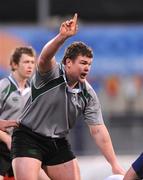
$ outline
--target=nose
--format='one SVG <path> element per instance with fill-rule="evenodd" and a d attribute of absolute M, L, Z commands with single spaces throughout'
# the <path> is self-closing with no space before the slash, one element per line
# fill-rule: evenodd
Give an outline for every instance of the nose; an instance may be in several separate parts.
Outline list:
<path fill-rule="evenodd" d="M 28 67 L 31 69 L 35 66 L 35 64 L 31 62 L 30 62 Z"/>
<path fill-rule="evenodd" d="M 84 70 L 87 72 L 90 70 L 90 66 L 88 65 L 86 65 Z"/>

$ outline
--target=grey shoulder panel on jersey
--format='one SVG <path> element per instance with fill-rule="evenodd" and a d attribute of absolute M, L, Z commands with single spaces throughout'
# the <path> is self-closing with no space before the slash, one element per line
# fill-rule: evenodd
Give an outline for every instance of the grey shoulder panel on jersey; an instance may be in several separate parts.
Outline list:
<path fill-rule="evenodd" d="M 3 107 L 7 99 L 11 93 L 17 89 L 17 87 L 12 83 L 13 82 L 8 79 L 10 78 L 5 78 L 1 80 L 0 83 L 0 88 L 1 86 L 0 90 L 1 88 L 0 92 L 1 102 L 1 107 Z"/>

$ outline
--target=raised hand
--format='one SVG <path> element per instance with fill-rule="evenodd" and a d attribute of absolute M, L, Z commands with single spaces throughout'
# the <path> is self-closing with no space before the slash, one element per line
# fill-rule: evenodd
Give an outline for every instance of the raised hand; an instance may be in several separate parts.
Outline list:
<path fill-rule="evenodd" d="M 71 36 L 75 35 L 78 29 L 77 20 L 77 14 L 75 14 L 73 18 L 62 23 L 60 29 L 60 34 L 66 38 L 70 37 Z"/>

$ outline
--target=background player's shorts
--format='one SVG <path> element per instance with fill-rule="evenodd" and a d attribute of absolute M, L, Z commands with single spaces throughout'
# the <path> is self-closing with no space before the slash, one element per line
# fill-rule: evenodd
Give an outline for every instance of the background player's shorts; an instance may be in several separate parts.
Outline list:
<path fill-rule="evenodd" d="M 20 127 L 15 129 L 13 133 L 12 140 L 13 138 L 12 147 L 12 158 L 21 157 L 29 157 L 39 159 L 42 163 L 42 165 L 55 165 L 70 161 L 71 160 L 75 158 L 75 157 L 72 151 L 71 152 L 71 147 L 66 138 L 58 138 L 46 137 L 37 133 L 34 132 L 30 129 L 22 125 L 20 125 Z"/>
<path fill-rule="evenodd" d="M 140 179 L 143 179 L 143 152 L 135 161 L 132 165 L 133 168 L 136 173 Z"/>
<path fill-rule="evenodd" d="M 5 143 L 1 142 L 0 143 L 0 175 L 4 176 L 6 175 L 10 177 L 14 176 L 13 175 L 12 166 L 11 161 L 10 152 Z"/>

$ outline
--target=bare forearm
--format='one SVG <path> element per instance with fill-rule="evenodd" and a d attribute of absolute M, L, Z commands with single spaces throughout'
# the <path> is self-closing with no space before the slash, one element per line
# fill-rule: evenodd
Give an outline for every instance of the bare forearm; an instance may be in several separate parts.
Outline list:
<path fill-rule="evenodd" d="M 51 60 L 53 58 L 57 51 L 64 42 L 66 39 L 66 38 L 59 34 L 57 36 L 50 41 L 44 46 L 40 55 L 40 59 L 42 59 L 44 61 Z"/>
<path fill-rule="evenodd" d="M 53 65 L 54 67 L 55 63 L 54 57 L 56 53 L 63 43 L 65 42 L 66 38 L 63 36 L 59 34 L 58 35 L 46 44 L 43 48 L 41 53 L 39 57 L 38 64 L 39 67 L 42 73 L 42 71 L 44 72 L 45 70 L 45 72 L 51 69 Z"/>
<path fill-rule="evenodd" d="M 116 174 L 123 174 L 124 176 L 125 171 L 120 165 L 115 154 L 112 144 L 110 136 L 106 127 L 104 126 L 106 125 L 98 125 L 94 126 L 90 126 L 90 131 L 93 138 L 98 147 L 106 159 L 110 164 L 112 168 L 112 172 Z"/>
<path fill-rule="evenodd" d="M 110 136 L 105 126 L 103 125 L 97 125 L 99 126 L 103 126 L 101 127 L 98 129 L 98 128 L 95 130 L 92 129 L 91 132 L 91 134 L 95 142 L 100 150 L 107 160 L 111 165 L 112 166 L 117 160 L 112 144 Z"/>
<path fill-rule="evenodd" d="M 102 153 L 106 159 L 110 164 L 112 166 L 114 166 L 115 163 L 117 163 L 117 159 L 114 151 L 110 137 L 107 135 L 105 136 L 107 137 L 101 137 L 96 140 L 96 143 Z"/>

